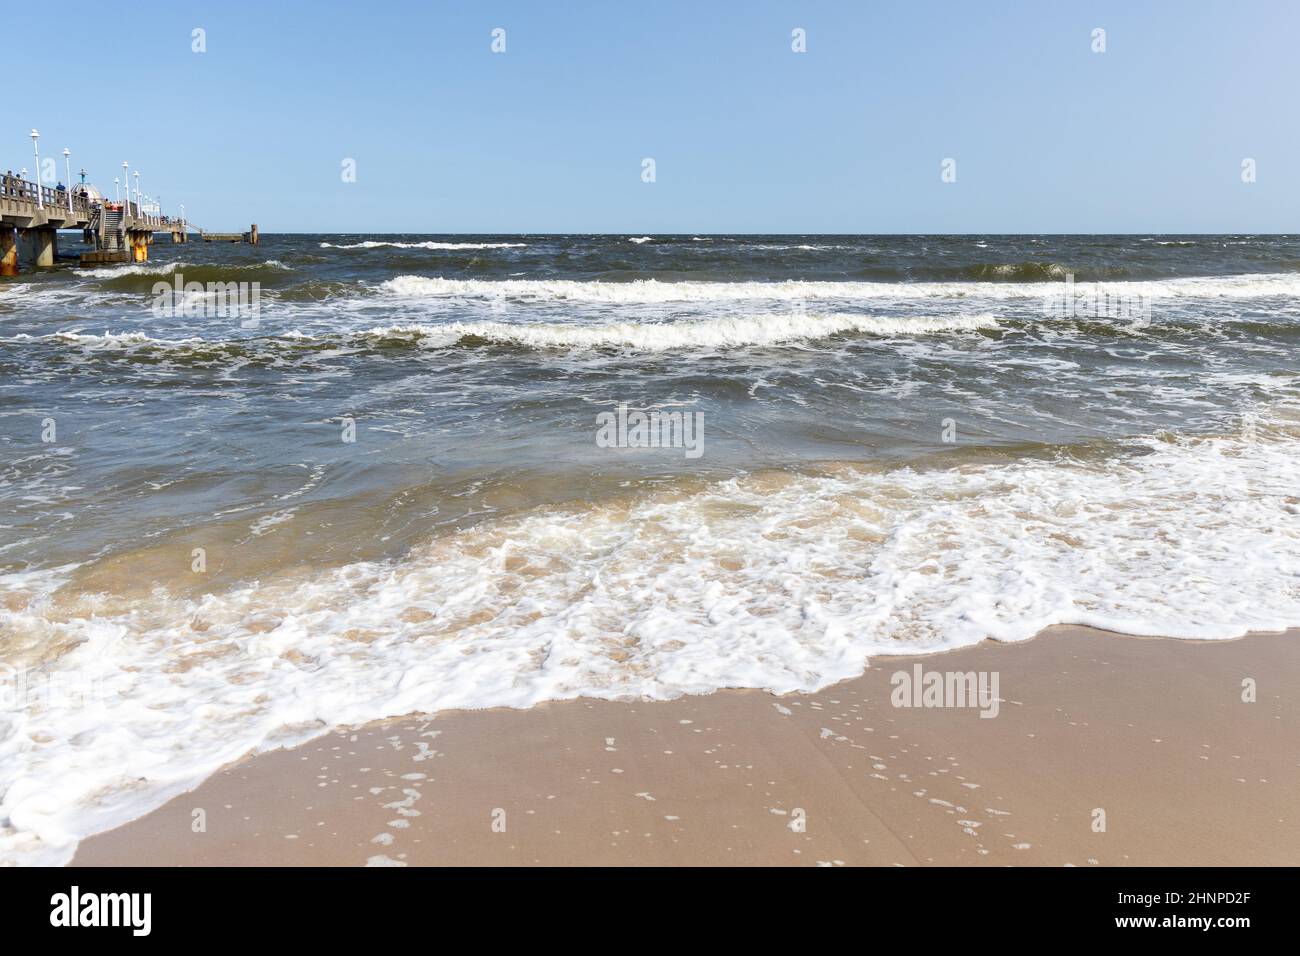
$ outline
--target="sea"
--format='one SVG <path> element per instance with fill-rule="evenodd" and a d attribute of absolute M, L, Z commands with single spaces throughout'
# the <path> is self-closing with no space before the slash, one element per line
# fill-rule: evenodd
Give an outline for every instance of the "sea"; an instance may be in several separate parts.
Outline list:
<path fill-rule="evenodd" d="M 147 812 L 239 757 L 385 717 L 576 698 L 668 698 L 732 687 L 806 692 L 861 674 L 874 656 L 930 653 L 988 640 L 1025 641 L 1052 624 L 1082 624 L 1130 635 L 1213 641 L 1300 625 L 1300 236 L 288 235 L 262 234 L 260 245 L 156 242 L 146 263 L 80 268 L 74 262 L 0 281 L 0 862 L 66 862 L 80 839 Z"/>

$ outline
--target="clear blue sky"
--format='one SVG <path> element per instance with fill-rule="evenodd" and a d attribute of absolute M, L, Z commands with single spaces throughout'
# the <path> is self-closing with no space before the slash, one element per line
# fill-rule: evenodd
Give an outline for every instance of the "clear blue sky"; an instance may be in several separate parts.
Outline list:
<path fill-rule="evenodd" d="M 274 2 L 70 3 L 9 6 L 0 43 L 6 93 L 0 101 L 0 167 L 31 167 L 30 127 L 40 128 L 42 152 L 72 147 L 74 164 L 107 189 L 124 158 L 140 169 L 145 190 L 210 230 L 259 224 L 264 231 L 345 232 L 1300 232 L 1300 5 L 1289 0 L 1062 2 L 666 0 Z M 942 183 L 939 166 L 946 156 L 957 160 L 957 182 Z M 791 29 L 806 29 L 808 53 L 791 52 Z M 1257 160 L 1257 183 L 1241 183 L 1241 161 Z M 489 51 L 494 27 L 506 29 L 506 53 Z M 657 182 L 641 182 L 642 158 L 656 159 Z M 1107 30 L 1107 52 L 1090 50 L 1095 26 Z M 207 53 L 190 52 L 195 27 L 206 30 Z M 357 182 L 341 181 L 343 159 L 356 159 Z M 136 73 L 113 76 L 107 67 L 130 62 Z M 67 29 L 72 43 L 46 42 Z"/>

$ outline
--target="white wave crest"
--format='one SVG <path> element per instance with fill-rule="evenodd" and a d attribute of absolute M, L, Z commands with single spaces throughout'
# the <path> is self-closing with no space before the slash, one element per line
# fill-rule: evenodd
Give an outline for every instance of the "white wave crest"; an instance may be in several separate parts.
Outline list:
<path fill-rule="evenodd" d="M 179 268 L 183 268 L 185 264 L 178 262 L 172 262 L 163 264 L 142 264 L 107 266 L 83 271 L 82 275 L 98 278 L 112 278 L 133 275 L 169 275 Z"/>
<path fill-rule="evenodd" d="M 486 280 L 403 275 L 387 280 L 376 287 L 385 295 L 407 298 L 453 297 L 617 304 L 657 304 L 679 302 L 842 300 L 910 300 L 932 298 L 1044 299 L 1062 294 L 1064 282 L 875 282 L 841 281 L 724 282 L 637 280 L 629 282 L 518 279 Z M 1120 291 L 1140 292 L 1155 298 L 1256 298 L 1300 296 L 1300 273 L 1171 279 L 1152 282 L 1076 282 L 1074 287 L 1079 293 L 1092 286 Z"/>
<path fill-rule="evenodd" d="M 907 336 L 997 328 L 997 319 L 991 315 L 958 315 L 943 317 L 890 317 L 843 314 L 819 315 L 796 313 L 758 315 L 673 322 L 629 322 L 587 325 L 550 323 L 458 322 L 434 325 L 420 324 L 390 326 L 368 330 L 364 335 L 378 337 L 411 335 L 428 347 L 450 346 L 469 336 L 533 348 L 583 348 L 624 347 L 639 351 L 655 352 L 677 349 L 700 349 L 771 345 L 824 338 L 845 333 L 885 336 Z"/>
<path fill-rule="evenodd" d="M 201 338 L 175 339 L 158 339 L 141 332 L 118 332 L 88 333 L 75 330 L 66 330 L 44 335 L 33 335 L 22 333 L 6 338 L 0 338 L 0 342 L 15 343 L 39 343 L 73 345 L 89 349 L 128 349 L 138 346 L 152 346 L 162 348 L 194 347 L 205 344 Z"/>
<path fill-rule="evenodd" d="M 146 263 L 103 267 L 82 271 L 80 275 L 97 278 L 117 278 L 133 275 L 170 275 L 188 268 L 212 268 L 212 264 L 190 263 L 176 261 L 167 263 Z M 227 265 L 233 271 L 263 267 L 291 271 L 293 268 L 278 260 L 273 259 L 257 263 L 237 263 Z"/>
<path fill-rule="evenodd" d="M 126 332 L 116 333 L 106 331 L 102 334 L 88 333 L 73 330 L 34 336 L 23 332 L 0 341 L 15 343 L 40 342 L 55 344 L 68 344 L 92 348 L 101 347 L 127 347 L 140 345 L 173 346 L 191 345 L 201 343 L 200 339 L 176 340 L 168 340 L 156 339 L 140 332 Z"/>
<path fill-rule="evenodd" d="M 320 243 L 320 248 L 351 249 L 397 248 L 408 249 L 451 250 L 478 250 L 516 248 L 526 248 L 528 243 L 490 243 L 426 241 L 422 242 L 406 242 L 368 240 L 350 244 Z"/>
<path fill-rule="evenodd" d="M 847 333 L 891 337 L 914 336 L 998 328 L 996 317 L 987 314 L 938 317 L 893 317 L 845 314 L 775 313 L 673 322 L 627 322 L 583 325 L 575 323 L 510 323 L 494 321 L 396 324 L 340 334 L 347 341 L 404 338 L 426 348 L 452 347 L 468 337 L 532 348 L 624 348 L 645 352 L 761 346 L 815 340 Z M 93 333 L 69 330 L 43 335 L 19 333 L 0 342 L 77 346 L 89 350 L 130 350 L 142 347 L 164 349 L 215 348 L 236 340 L 191 338 L 159 339 L 138 331 Z M 293 329 L 272 338 L 246 341 L 269 343 L 319 340 L 320 334 Z"/>

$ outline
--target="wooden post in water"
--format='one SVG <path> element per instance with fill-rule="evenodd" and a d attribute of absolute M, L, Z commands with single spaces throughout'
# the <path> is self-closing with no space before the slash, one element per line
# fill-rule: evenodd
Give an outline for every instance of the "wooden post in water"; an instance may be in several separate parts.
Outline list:
<path fill-rule="evenodd" d="M 259 244 L 259 235 L 257 223 L 251 224 L 250 233 L 250 244 L 256 245 Z"/>

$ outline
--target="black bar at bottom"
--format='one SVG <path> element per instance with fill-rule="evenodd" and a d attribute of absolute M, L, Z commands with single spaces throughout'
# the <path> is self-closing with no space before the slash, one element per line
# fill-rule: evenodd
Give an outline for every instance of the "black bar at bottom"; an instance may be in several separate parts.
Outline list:
<path fill-rule="evenodd" d="M 68 869 L 0 870 L 5 929 L 19 939 L 32 932 L 52 940 L 76 932 L 82 941 L 109 937 L 211 943 L 291 939 L 294 943 L 335 942 L 340 929 L 375 933 L 385 944 L 399 938 L 429 944 L 432 926 L 488 932 L 494 940 L 510 929 L 618 940 L 598 933 L 674 932 L 687 917 L 743 938 L 802 927 L 809 945 L 827 933 L 918 932 L 927 945 L 948 938 L 970 942 L 996 934 L 1047 928 L 1059 939 L 1204 937 L 1229 943 L 1254 930 L 1283 930 L 1293 920 L 1296 869 L 881 869 L 839 873 L 700 869 L 558 870 L 270 869 Z"/>

